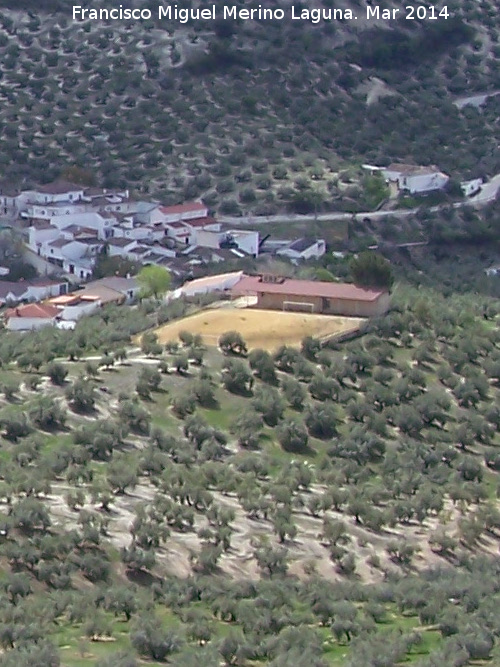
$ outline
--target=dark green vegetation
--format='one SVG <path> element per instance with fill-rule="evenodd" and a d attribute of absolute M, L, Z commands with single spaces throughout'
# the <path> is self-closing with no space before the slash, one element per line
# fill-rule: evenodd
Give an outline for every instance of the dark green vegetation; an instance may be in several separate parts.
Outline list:
<path fill-rule="evenodd" d="M 202 195 L 211 207 L 225 213 L 290 211 L 311 212 L 327 209 L 362 210 L 380 202 L 358 171 L 359 162 L 386 163 L 394 160 L 436 165 L 458 178 L 500 172 L 496 135 L 499 97 L 492 98 L 481 112 L 470 107 L 460 111 L 451 103 L 456 96 L 499 88 L 497 7 L 493 1 L 447 3 L 454 19 L 431 22 L 408 21 L 376 27 L 375 32 L 360 22 L 323 22 L 315 26 L 299 21 L 230 23 L 192 22 L 179 29 L 172 22 L 73 22 L 68 2 L 23 2 L 1 2 L 2 7 L 34 11 L 0 11 L 1 96 L 0 131 L 2 150 L 0 165 L 14 182 L 48 182 L 71 164 L 89 170 L 104 186 L 123 185 L 172 203 Z M 384 80 L 383 96 L 370 96 L 375 76 Z M 412 47 L 402 59 L 401 44 Z M 361 2 L 352 6 L 362 14 Z M 428 47 L 438 41 L 440 50 Z M 92 3 L 93 8 L 112 3 Z M 362 70 L 350 65 L 358 60 Z"/>
<path fill-rule="evenodd" d="M 359 220 L 350 224 L 350 244 L 352 250 L 363 250 L 378 243 L 378 252 L 390 260 L 394 274 L 400 280 L 424 287 L 436 288 L 450 298 L 457 293 L 470 294 L 471 290 L 486 296 L 500 298 L 500 281 L 494 276 L 486 276 L 485 269 L 498 264 L 500 225 L 500 198 L 481 210 L 465 206 L 459 209 L 447 207 L 435 213 L 423 208 L 414 215 L 403 218 L 389 216 L 379 221 Z M 321 261 L 322 265 L 334 275 L 349 278 L 352 274 L 352 267 L 349 258 L 336 259 L 326 254 Z M 324 230 L 318 223 L 316 232 L 320 237 Z M 407 243 L 422 243 L 423 245 L 404 247 Z"/>
<path fill-rule="evenodd" d="M 422 666 L 463 665 L 480 658 L 493 665 L 498 659 L 498 547 L 500 516 L 498 509 L 500 345 L 497 301 L 473 296 L 444 297 L 440 292 L 397 285 L 392 312 L 368 325 L 361 338 L 328 350 L 312 338 L 304 339 L 301 350 L 248 351 L 234 332 L 220 339 L 226 354 L 206 347 L 198 337 L 183 333 L 163 348 L 149 332 L 135 348 L 129 336 L 194 307 L 181 302 L 159 308 L 153 303 L 105 310 L 80 322 L 74 332 L 44 331 L 26 336 L 1 333 L 1 497 L 0 584 L 5 592 L 0 609 L 2 665 L 134 666 L 140 660 L 189 666 L 204 660 L 207 665 L 397 665 L 405 661 Z"/>

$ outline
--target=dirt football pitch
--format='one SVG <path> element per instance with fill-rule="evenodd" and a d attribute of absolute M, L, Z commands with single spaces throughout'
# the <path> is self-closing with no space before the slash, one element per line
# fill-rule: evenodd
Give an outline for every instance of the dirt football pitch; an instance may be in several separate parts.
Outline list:
<path fill-rule="evenodd" d="M 359 318 L 351 318 L 332 316 L 253 309 L 222 308 L 205 311 L 158 328 L 155 333 L 162 344 L 172 340 L 177 340 L 180 332 L 185 331 L 201 335 L 206 345 L 216 345 L 221 334 L 233 330 L 238 331 L 247 343 L 249 349 L 260 348 L 272 351 L 283 345 L 299 346 L 303 338 L 308 335 L 323 339 L 333 335 L 357 329 L 363 320 Z"/>

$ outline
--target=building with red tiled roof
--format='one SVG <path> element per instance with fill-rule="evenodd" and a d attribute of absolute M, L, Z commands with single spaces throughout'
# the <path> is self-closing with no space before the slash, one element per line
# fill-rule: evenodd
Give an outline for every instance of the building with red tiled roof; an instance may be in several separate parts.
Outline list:
<path fill-rule="evenodd" d="M 258 275 L 260 276 L 244 276 L 232 289 L 232 296 L 257 296 L 257 307 L 265 309 L 297 311 L 324 314 L 360 317 L 369 317 L 382 314 L 388 310 L 390 301 L 389 292 L 382 290 L 375 290 L 358 287 L 352 284 L 289 279 L 276 276 Z"/>
<path fill-rule="evenodd" d="M 57 308 L 48 305 L 37 303 L 31 303 L 33 304 L 28 304 L 9 309 L 6 311 L 5 316 L 10 317 L 14 316 L 18 317 L 37 318 L 48 318 L 57 316 L 58 312 Z"/>
<path fill-rule="evenodd" d="M 54 325 L 59 314 L 58 308 L 45 304 L 33 303 L 8 309 L 5 313 L 6 327 L 11 330 L 20 331 L 26 331 L 38 329 L 47 326 Z"/>

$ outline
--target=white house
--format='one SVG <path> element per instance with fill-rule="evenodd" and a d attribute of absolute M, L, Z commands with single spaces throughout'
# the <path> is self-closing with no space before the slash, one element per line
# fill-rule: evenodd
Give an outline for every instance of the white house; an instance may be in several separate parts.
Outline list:
<path fill-rule="evenodd" d="M 44 304 L 34 303 L 9 309 L 5 313 L 6 329 L 17 331 L 27 331 L 55 325 L 59 315 L 58 309 L 54 306 Z"/>
<path fill-rule="evenodd" d="M 84 257 L 95 257 L 104 244 L 103 242 L 96 239 L 82 239 L 78 240 L 65 238 L 61 236 L 55 240 L 47 242 L 42 245 L 40 254 L 48 259 L 58 260 L 62 261 L 66 259 L 78 259 Z"/>
<path fill-rule="evenodd" d="M 237 248 L 244 253 L 257 257 L 259 253 L 259 245 L 260 241 L 259 232 L 255 231 L 235 229 L 231 229 L 226 232 L 228 244 L 235 243 Z M 225 245 L 223 242 L 222 249 Z"/>
<path fill-rule="evenodd" d="M 128 257 L 130 252 L 137 247 L 138 243 L 135 239 L 130 239 L 123 237 L 118 238 L 114 237 L 107 240 L 108 253 L 110 257 L 117 256 Z"/>
<path fill-rule="evenodd" d="M 109 189 L 97 187 L 88 187 L 84 189 L 83 199 L 87 202 L 92 203 L 102 197 L 117 197 L 123 199 L 129 199 L 129 189 Z"/>
<path fill-rule="evenodd" d="M 62 263 L 63 272 L 76 276 L 82 280 L 88 280 L 92 275 L 94 270 L 96 258 L 95 257 L 89 258 L 85 257 L 81 257 L 76 259 L 65 259 Z"/>
<path fill-rule="evenodd" d="M 30 301 L 39 301 L 51 297 L 55 297 L 67 293 L 68 283 L 65 281 L 47 280 L 42 278 L 25 283 L 25 300 Z"/>
<path fill-rule="evenodd" d="M 67 291 L 67 283 L 64 281 L 57 281 L 40 279 L 35 281 L 27 281 L 21 280 L 17 282 L 0 281 L 0 306 L 16 304 L 23 301 L 28 302 L 39 301 L 46 298 L 63 294 Z"/>
<path fill-rule="evenodd" d="M 165 217 L 161 210 L 164 207 L 154 202 L 147 202 L 141 201 L 136 203 L 135 220 L 144 224 L 156 224 L 165 222 Z"/>
<path fill-rule="evenodd" d="M 84 186 L 74 184 L 61 180 L 46 185 L 40 186 L 35 189 L 21 193 L 25 199 L 35 204 L 51 204 L 61 202 L 76 202 L 82 199 L 84 194 Z"/>
<path fill-rule="evenodd" d="M 120 293 L 125 297 L 126 302 L 130 302 L 137 298 L 141 290 L 141 286 L 135 277 L 123 277 L 113 276 L 99 279 L 86 284 L 86 291 L 91 290 L 96 287 L 105 287 Z"/>
<path fill-rule="evenodd" d="M 28 229 L 28 246 L 35 252 L 39 253 L 42 244 L 56 240 L 60 234 L 59 228 L 45 220 L 36 220 Z"/>
<path fill-rule="evenodd" d="M 117 224 L 117 220 L 112 214 L 105 212 L 100 213 L 94 211 L 76 212 L 70 207 L 67 214 L 58 216 L 46 215 L 46 216 L 31 218 L 30 233 L 36 235 L 36 243 L 40 240 L 44 240 L 43 231 L 55 228 L 61 232 L 68 229 L 72 236 L 74 236 L 76 228 L 87 230 L 94 230 L 95 234 L 101 239 L 106 239 L 113 235 L 113 226 Z M 30 236 L 30 244 L 33 243 Z M 37 231 L 31 232 L 32 228 Z"/>
<path fill-rule="evenodd" d="M 87 212 L 79 213 L 69 214 L 63 218 L 52 218 L 51 223 L 57 226 L 60 230 L 64 230 L 71 226 L 75 225 L 89 229 L 95 230 L 98 238 L 103 239 L 110 238 L 113 234 L 112 228 L 118 222 L 112 214 L 104 212 Z"/>
<path fill-rule="evenodd" d="M 20 282 L 0 281 L 0 306 L 19 303 L 24 300 L 27 300 L 27 291 L 28 283 Z"/>
<path fill-rule="evenodd" d="M 190 244 L 192 233 L 192 228 L 185 223 L 178 221 L 180 222 L 165 223 L 165 232 L 167 236 L 172 238 L 178 243 L 186 246 Z"/>
<path fill-rule="evenodd" d="M 76 321 L 82 317 L 90 314 L 96 310 L 102 305 L 100 300 L 97 298 L 86 299 L 75 293 L 60 296 L 50 299 L 47 305 L 57 308 L 58 312 L 58 319 L 68 321 Z"/>
<path fill-rule="evenodd" d="M 245 253 L 252 256 L 257 257 L 259 253 L 259 233 L 256 231 L 240 230 L 214 231 L 211 228 L 196 229 L 194 243 L 199 247 L 216 249 L 225 248 L 236 248 Z"/>
<path fill-rule="evenodd" d="M 71 240 L 60 236 L 54 240 L 42 243 L 39 255 L 48 259 L 61 266 L 64 259 L 76 259 L 83 256 L 85 254 L 86 248 L 82 242 Z"/>
<path fill-rule="evenodd" d="M 483 178 L 478 178 L 472 180 L 461 182 L 460 186 L 465 197 L 470 197 L 480 192 L 481 188 L 483 184 Z"/>
<path fill-rule="evenodd" d="M 165 230 L 161 224 L 142 224 L 134 221 L 133 216 L 124 216 L 119 224 L 115 225 L 112 229 L 114 238 L 119 238 L 121 237 L 131 239 L 149 241 L 159 241 L 165 237 Z"/>
<path fill-rule="evenodd" d="M 317 259 L 325 254 L 326 250 L 326 244 L 324 239 L 299 238 L 286 246 L 276 251 L 276 254 L 282 256 L 287 257 L 293 261 L 302 261 L 314 259 Z"/>
<path fill-rule="evenodd" d="M 25 219 L 33 219 L 50 220 L 53 218 L 61 218 L 70 215 L 88 213 L 88 204 L 81 202 L 56 202 L 49 204 L 28 202 L 19 215 Z"/>
<path fill-rule="evenodd" d="M 396 183 L 399 191 L 406 191 L 412 194 L 428 192 L 444 188 L 449 180 L 449 176 L 440 171 L 436 166 L 425 167 L 395 163 L 381 170 L 384 177 L 387 181 Z"/>

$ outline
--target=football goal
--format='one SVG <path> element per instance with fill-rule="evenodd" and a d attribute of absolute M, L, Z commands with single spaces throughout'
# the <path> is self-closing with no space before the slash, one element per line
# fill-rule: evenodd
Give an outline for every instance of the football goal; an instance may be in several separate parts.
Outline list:
<path fill-rule="evenodd" d="M 310 302 L 285 301 L 284 301 L 283 304 L 283 311 L 288 311 L 303 312 L 314 313 L 314 303 Z"/>

